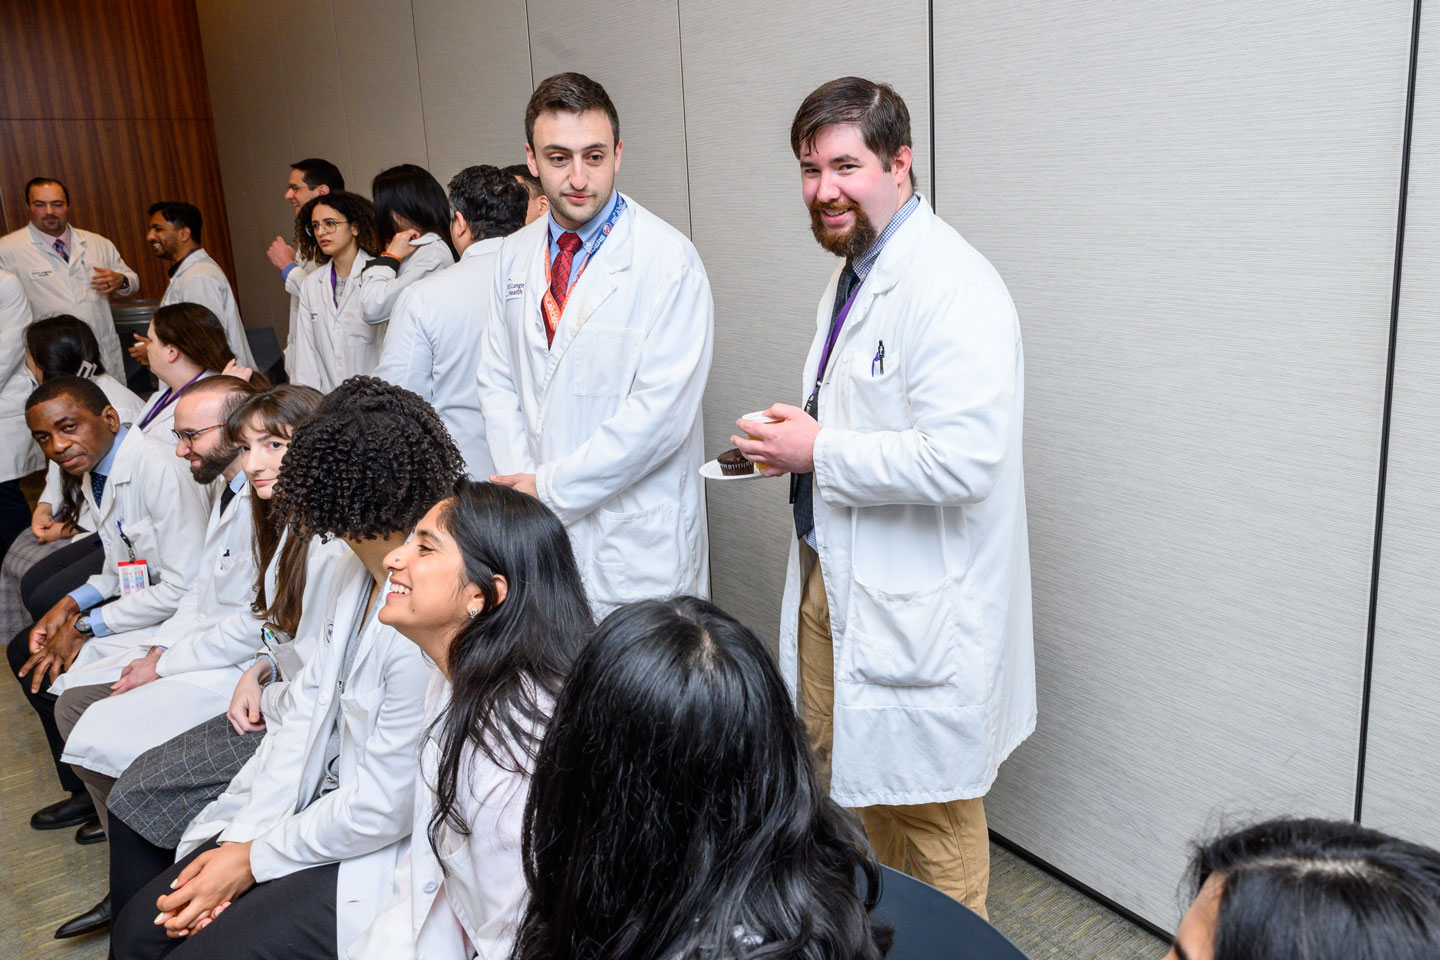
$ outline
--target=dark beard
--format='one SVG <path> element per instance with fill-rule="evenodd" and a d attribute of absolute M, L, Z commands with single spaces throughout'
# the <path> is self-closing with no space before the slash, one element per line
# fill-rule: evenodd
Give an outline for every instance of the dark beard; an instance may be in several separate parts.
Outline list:
<path fill-rule="evenodd" d="M 207 456 L 202 454 L 200 465 L 191 467 L 192 475 L 197 482 L 203 485 L 211 483 L 224 472 L 225 468 L 229 466 L 234 457 L 234 450 L 222 448 Z"/>
<path fill-rule="evenodd" d="M 830 252 L 852 262 L 867 252 L 878 236 L 878 232 L 858 204 L 848 201 L 843 203 L 811 203 L 810 208 L 813 235 L 819 244 Z M 854 211 L 855 223 L 846 234 L 835 234 L 829 231 L 821 218 L 821 212 L 838 213 L 848 210 Z"/>

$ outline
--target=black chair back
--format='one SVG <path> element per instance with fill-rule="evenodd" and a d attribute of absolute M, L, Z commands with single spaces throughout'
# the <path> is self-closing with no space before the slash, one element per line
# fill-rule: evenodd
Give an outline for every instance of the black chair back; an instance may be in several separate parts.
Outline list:
<path fill-rule="evenodd" d="M 995 928 L 964 905 L 925 883 L 886 866 L 881 866 L 881 896 L 875 914 L 894 929 L 894 942 L 886 960 L 1027 960 L 1026 956 Z"/>

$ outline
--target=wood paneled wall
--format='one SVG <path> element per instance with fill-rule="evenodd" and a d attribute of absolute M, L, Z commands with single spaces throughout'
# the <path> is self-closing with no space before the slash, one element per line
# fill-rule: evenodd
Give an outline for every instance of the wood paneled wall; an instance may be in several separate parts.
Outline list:
<path fill-rule="evenodd" d="M 204 216 L 203 245 L 234 280 L 233 258 L 194 0 L 72 0 L 66 4 L 0 3 L 0 208 L 5 232 L 26 225 L 23 184 L 37 174 L 63 180 L 70 190 L 72 224 L 108 236 L 141 277 L 141 297 L 160 297 L 166 285 L 166 263 L 155 258 L 144 242 L 148 205 L 162 199 L 191 201 Z"/>

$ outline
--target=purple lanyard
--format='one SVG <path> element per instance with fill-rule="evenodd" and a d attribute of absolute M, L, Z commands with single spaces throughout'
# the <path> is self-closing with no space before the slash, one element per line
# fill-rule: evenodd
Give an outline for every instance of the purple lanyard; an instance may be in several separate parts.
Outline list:
<path fill-rule="evenodd" d="M 818 393 L 833 349 L 838 339 L 838 336 L 863 284 L 862 279 L 852 291 L 840 311 L 832 322 L 829 334 L 823 349 L 817 371 L 815 383 L 808 405 L 813 405 L 818 397 Z"/>
<path fill-rule="evenodd" d="M 336 272 L 332 264 L 330 276 L 330 283 L 332 290 L 332 303 L 338 308 L 338 293 L 337 289 L 338 281 Z"/>
<path fill-rule="evenodd" d="M 142 431 L 171 403 L 186 389 L 204 376 L 204 370 L 177 391 L 168 389 L 158 404 L 141 420 L 139 427 Z"/>

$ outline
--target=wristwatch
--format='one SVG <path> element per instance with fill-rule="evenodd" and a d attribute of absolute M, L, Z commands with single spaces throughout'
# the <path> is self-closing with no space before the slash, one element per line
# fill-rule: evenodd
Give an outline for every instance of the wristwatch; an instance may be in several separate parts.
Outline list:
<path fill-rule="evenodd" d="M 84 636 L 88 637 L 93 636 L 93 629 L 88 614 L 79 616 L 75 621 L 74 627 L 77 632 Z"/>

